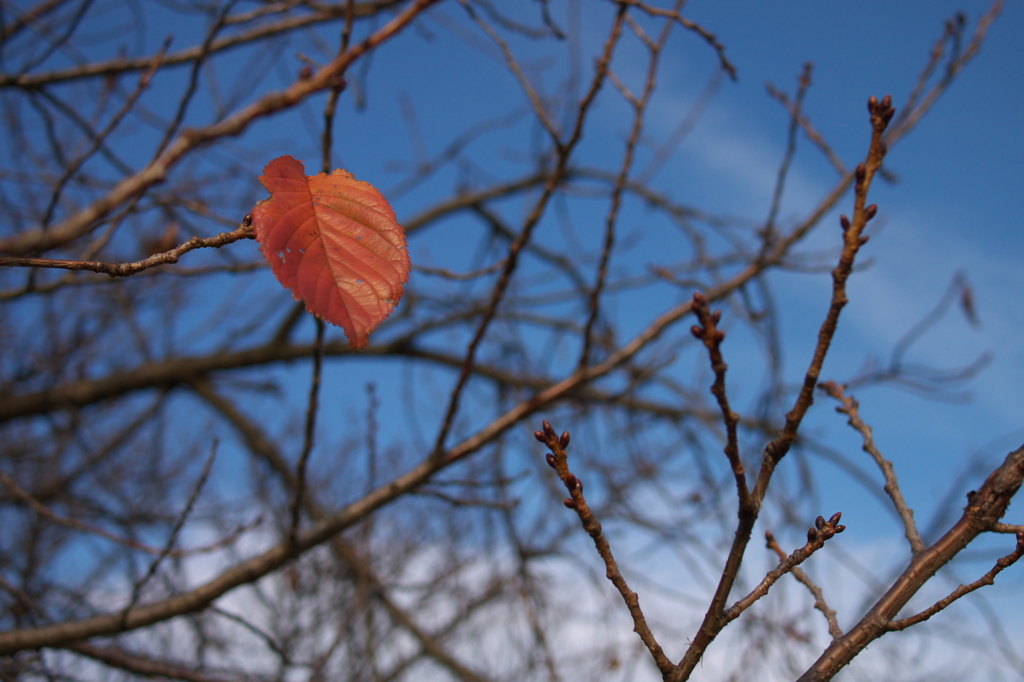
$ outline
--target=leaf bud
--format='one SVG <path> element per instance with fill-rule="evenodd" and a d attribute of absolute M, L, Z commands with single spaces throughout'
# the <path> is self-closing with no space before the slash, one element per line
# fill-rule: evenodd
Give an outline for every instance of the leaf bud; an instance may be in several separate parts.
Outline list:
<path fill-rule="evenodd" d="M 817 530 L 814 528 L 809 528 L 807 532 L 807 540 L 810 544 L 817 540 L 818 534 Z"/>
<path fill-rule="evenodd" d="M 545 459 L 548 465 L 552 468 L 556 468 L 556 462 L 555 458 L 552 453 L 546 453 Z"/>
<path fill-rule="evenodd" d="M 559 438 L 559 444 L 563 449 L 567 448 L 570 442 L 570 435 L 569 431 L 565 431 Z"/>
<path fill-rule="evenodd" d="M 306 64 L 300 69 L 299 76 L 299 80 L 308 80 L 312 75 L 312 69 L 310 65 Z"/>
<path fill-rule="evenodd" d="M 869 97 L 868 104 L 868 109 L 870 113 L 874 113 L 874 112 L 878 105 L 878 99 L 873 95 Z"/>
<path fill-rule="evenodd" d="M 878 208 L 876 204 L 870 204 L 865 210 L 865 218 L 869 221 L 873 219 L 877 213 Z"/>
<path fill-rule="evenodd" d="M 716 324 L 720 321 L 721 317 L 721 310 L 716 310 L 712 313 L 711 317 L 712 321 Z"/>
<path fill-rule="evenodd" d="M 576 506 L 574 501 L 570 498 L 567 498 L 563 500 L 563 502 L 564 506 L 570 509 L 575 509 Z"/>
<path fill-rule="evenodd" d="M 886 95 L 881 102 L 881 106 L 885 109 L 889 109 L 892 105 L 892 99 L 891 95 Z"/>
<path fill-rule="evenodd" d="M 831 516 L 829 520 L 829 524 L 834 526 L 838 524 L 842 516 L 842 512 L 837 512 Z"/>
<path fill-rule="evenodd" d="M 840 524 L 835 527 L 835 533 L 841 533 L 846 530 L 846 526 Z"/>
<path fill-rule="evenodd" d="M 725 336 L 725 332 L 721 330 L 716 330 L 714 336 L 715 342 L 720 343 L 724 340 Z"/>
<path fill-rule="evenodd" d="M 703 293 L 699 291 L 695 291 L 693 295 L 693 301 L 696 306 L 702 306 L 707 304 L 707 300 Z"/>
<path fill-rule="evenodd" d="M 542 423 L 544 434 L 548 439 L 555 439 L 556 435 L 555 431 L 551 425 L 546 419 Z"/>
<path fill-rule="evenodd" d="M 858 183 L 862 182 L 866 175 L 866 165 L 862 162 L 855 168 L 855 174 Z"/>
<path fill-rule="evenodd" d="M 542 443 L 546 443 L 546 438 L 543 432 L 541 431 L 535 431 L 534 434 L 536 440 Z"/>
<path fill-rule="evenodd" d="M 564 480 L 564 484 L 569 491 L 571 491 L 576 488 L 578 480 L 574 474 L 569 473 Z"/>
<path fill-rule="evenodd" d="M 869 240 L 870 236 L 868 235 L 864 235 L 859 238 L 859 246 L 862 246 L 866 244 Z"/>
<path fill-rule="evenodd" d="M 821 530 L 826 524 L 824 517 L 819 515 L 815 520 L 815 526 L 817 530 Z"/>
<path fill-rule="evenodd" d="M 703 340 L 705 332 L 703 328 L 694 324 L 690 329 L 692 335 L 699 340 Z"/>
<path fill-rule="evenodd" d="M 253 221 L 253 217 L 251 213 L 247 213 L 244 217 L 242 221 L 243 226 L 247 227 L 251 226 Z"/>
<path fill-rule="evenodd" d="M 844 214 L 840 216 L 840 223 L 842 228 L 844 232 L 848 230 L 850 226 L 850 222 L 848 217 Z"/>
<path fill-rule="evenodd" d="M 576 488 L 581 494 L 583 491 L 583 481 L 579 479 L 577 479 L 576 484 Z"/>

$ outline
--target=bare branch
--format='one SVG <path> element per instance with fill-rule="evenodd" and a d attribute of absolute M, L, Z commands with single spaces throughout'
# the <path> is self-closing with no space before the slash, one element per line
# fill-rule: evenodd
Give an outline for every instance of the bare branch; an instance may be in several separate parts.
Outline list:
<path fill-rule="evenodd" d="M 980 489 L 968 495 L 968 504 L 959 520 L 940 539 L 914 558 L 908 567 L 860 621 L 841 638 L 832 643 L 819 658 L 801 677 L 799 682 L 819 682 L 830 679 L 870 643 L 887 632 L 895 617 L 924 584 L 980 534 L 990 530 L 999 522 L 1024 479 L 1024 446 L 1008 454 L 1002 465 L 990 474 Z"/>
<path fill-rule="evenodd" d="M 1024 556 L 1024 532 L 1017 532 L 1017 546 L 1012 553 L 1000 558 L 993 567 L 981 578 L 967 585 L 961 585 L 949 595 L 918 614 L 903 619 L 891 621 L 888 625 L 888 631 L 900 631 L 924 621 L 943 610 L 956 600 L 983 587 L 994 584 L 996 576 Z"/>
<path fill-rule="evenodd" d="M 796 580 L 804 585 L 815 599 L 814 608 L 820 611 L 826 619 L 828 626 L 828 631 L 834 640 L 844 635 L 838 624 L 836 611 L 830 608 L 825 599 L 823 591 L 800 567 L 794 566 L 790 572 Z M 767 546 L 775 552 L 780 560 L 786 560 L 787 556 L 770 531 L 765 531 Z"/>
<path fill-rule="evenodd" d="M 912 511 L 906 503 L 899 486 L 896 474 L 891 462 L 886 460 L 875 444 L 871 428 L 859 418 L 859 405 L 855 398 L 845 395 L 844 388 L 833 381 L 826 381 L 819 385 L 819 388 L 838 401 L 842 405 L 836 410 L 848 416 L 848 423 L 862 435 L 863 441 L 862 449 L 870 455 L 882 472 L 885 480 L 884 490 L 892 501 L 904 525 L 906 537 L 915 556 L 924 551 L 925 545 L 918 532 Z"/>
<path fill-rule="evenodd" d="M 571 438 L 568 430 L 560 436 L 545 419 L 542 431 L 535 431 L 535 438 L 552 450 L 546 457 L 547 463 L 555 470 L 571 497 L 563 501 L 566 507 L 575 510 L 585 531 L 591 536 L 606 568 L 606 576 L 619 592 L 627 606 L 634 623 L 634 628 L 651 654 L 655 663 L 664 676 L 669 675 L 675 667 L 664 652 L 651 631 L 639 603 L 639 597 L 629 587 L 619 569 L 600 523 L 594 515 L 583 494 L 583 482 L 569 470 L 566 451 Z"/>

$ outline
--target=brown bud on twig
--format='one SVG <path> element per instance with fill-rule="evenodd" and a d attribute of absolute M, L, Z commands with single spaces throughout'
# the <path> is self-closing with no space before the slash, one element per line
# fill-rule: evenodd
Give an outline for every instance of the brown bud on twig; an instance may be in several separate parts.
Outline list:
<path fill-rule="evenodd" d="M 818 531 L 814 528 L 809 528 L 807 532 L 807 541 L 813 543 L 817 539 L 818 535 Z"/>
<path fill-rule="evenodd" d="M 866 244 L 869 240 L 870 236 L 868 235 L 864 235 L 859 238 L 859 245 L 862 246 Z"/>
<path fill-rule="evenodd" d="M 559 444 L 563 449 L 567 448 L 570 442 L 570 435 L 569 431 L 565 431 L 559 438 Z"/>
<path fill-rule="evenodd" d="M 844 213 L 840 217 L 840 223 L 842 228 L 845 233 L 850 227 L 850 222 L 848 217 Z"/>
<path fill-rule="evenodd" d="M 872 204 L 865 208 L 865 218 L 869 221 L 873 219 L 877 213 L 878 208 L 876 204 Z"/>
<path fill-rule="evenodd" d="M 693 295 L 693 301 L 695 305 L 700 306 L 706 305 L 707 300 L 703 293 L 699 291 L 695 291 Z"/>
<path fill-rule="evenodd" d="M 543 430 L 545 435 L 547 439 L 554 439 L 556 436 L 556 432 L 548 421 L 544 420 L 542 423 Z"/>
<path fill-rule="evenodd" d="M 826 523 L 824 517 L 819 515 L 815 520 L 815 529 L 819 530 L 823 529 Z"/>
<path fill-rule="evenodd" d="M 712 322 L 716 324 L 720 321 L 721 317 L 721 310 L 716 310 L 712 313 L 711 318 Z"/>
<path fill-rule="evenodd" d="M 866 165 L 862 162 L 855 168 L 855 173 L 856 179 L 858 184 L 862 182 L 866 175 Z"/>
<path fill-rule="evenodd" d="M 555 457 L 550 453 L 546 453 L 545 459 L 548 465 L 552 468 L 556 468 L 556 462 Z"/>
<path fill-rule="evenodd" d="M 536 439 L 537 440 L 542 443 L 546 443 L 546 438 L 543 432 L 541 431 L 536 431 L 535 430 L 534 435 Z"/>
<path fill-rule="evenodd" d="M 575 509 L 575 503 L 571 498 L 567 498 L 563 500 L 564 507 L 565 506 L 570 509 Z"/>
<path fill-rule="evenodd" d="M 299 80 L 307 80 L 311 77 L 313 72 L 311 66 L 307 64 L 303 66 L 300 70 L 299 75 Z"/>
<path fill-rule="evenodd" d="M 828 523 L 834 526 L 840 522 L 842 516 L 842 512 L 837 512 L 831 516 Z"/>
<path fill-rule="evenodd" d="M 705 333 L 703 328 L 694 324 L 690 329 L 692 335 L 699 340 L 703 340 Z"/>
<path fill-rule="evenodd" d="M 343 91 L 347 86 L 347 82 L 343 76 L 339 75 L 335 75 L 330 82 L 330 86 L 334 91 L 339 93 Z"/>
<path fill-rule="evenodd" d="M 583 481 L 577 478 L 576 483 L 576 488 L 581 494 L 583 491 Z"/>
<path fill-rule="evenodd" d="M 896 110 L 892 105 L 892 99 L 890 95 L 886 95 L 880 103 L 875 97 L 869 98 L 868 107 L 875 125 L 883 129 L 888 125 Z"/>
<path fill-rule="evenodd" d="M 840 533 L 846 530 L 846 526 L 844 525 L 836 525 L 834 531 L 835 529 L 835 533 Z"/>
<path fill-rule="evenodd" d="M 571 473 L 566 476 L 564 483 L 569 492 L 576 488 L 577 482 L 577 478 Z"/>
<path fill-rule="evenodd" d="M 247 213 L 244 217 L 241 224 L 245 227 L 251 226 L 253 221 L 253 217 L 251 213 Z"/>

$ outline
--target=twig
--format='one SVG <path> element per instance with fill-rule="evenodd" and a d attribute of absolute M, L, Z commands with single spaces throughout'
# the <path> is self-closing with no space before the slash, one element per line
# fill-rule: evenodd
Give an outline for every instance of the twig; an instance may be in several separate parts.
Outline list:
<path fill-rule="evenodd" d="M 147 678 L 163 678 L 185 682 L 225 682 L 227 678 L 209 675 L 197 670 L 133 653 L 129 653 L 112 647 L 100 647 L 84 643 L 76 643 L 65 648 L 70 651 L 113 667 Z"/>
<path fill-rule="evenodd" d="M 462 392 L 471 374 L 477 350 L 507 290 L 518 263 L 519 255 L 543 216 L 548 203 L 556 188 L 564 178 L 572 152 L 582 138 L 584 126 L 588 112 L 603 84 L 615 47 L 619 44 L 626 7 L 621 4 L 611 30 L 602 50 L 602 55 L 595 65 L 595 71 L 590 88 L 579 103 L 574 128 L 567 141 L 557 141 L 556 146 L 558 150 L 556 166 L 545 184 L 541 194 L 527 218 L 518 237 L 509 247 L 504 268 L 493 288 L 488 306 L 466 351 L 463 367 L 451 396 L 443 423 L 435 442 L 432 457 L 439 460 L 443 457 L 445 444 L 458 410 Z"/>
<path fill-rule="evenodd" d="M 803 101 L 810 86 L 813 67 L 812 62 L 806 62 L 802 72 L 798 79 L 798 88 L 791 111 L 790 124 L 787 136 L 787 145 L 783 160 L 778 170 L 771 206 L 762 233 L 762 254 L 766 253 L 775 237 L 775 225 L 780 208 L 789 169 L 795 156 L 797 136 Z"/>
<path fill-rule="evenodd" d="M 565 506 L 575 511 L 579 517 L 585 531 L 591 536 L 606 568 L 606 575 L 621 595 L 634 622 L 634 631 L 638 634 L 664 677 L 676 668 L 667 656 L 649 628 L 635 592 L 630 589 L 619 569 L 601 525 L 589 507 L 583 494 L 583 483 L 569 470 L 566 450 L 570 442 L 570 434 L 567 430 L 559 437 L 549 421 L 543 420 L 543 431 L 535 431 L 535 438 L 552 450 L 546 457 L 546 461 L 557 473 L 571 496 L 564 501 Z"/>
<path fill-rule="evenodd" d="M 516 78 L 530 101 L 538 120 L 550 137 L 561 155 L 568 151 L 564 149 L 560 133 L 550 117 L 541 98 L 527 78 L 508 45 L 477 13 L 471 4 L 465 0 L 459 0 L 463 8 L 470 17 L 474 21 L 486 32 L 499 48 L 506 61 L 506 65 Z M 616 21 L 616 31 L 620 22 Z M 620 7 L 620 18 L 622 13 Z"/>
<path fill-rule="evenodd" d="M 346 86 L 346 81 L 339 76 L 332 84 L 328 96 L 323 116 L 324 120 L 321 142 L 322 172 L 331 173 L 333 169 L 332 157 L 333 145 L 333 130 L 336 114 L 336 106 L 340 95 Z M 354 0 L 348 0 L 345 9 L 345 21 L 341 35 L 338 56 L 344 54 L 349 45 L 354 17 Z M 312 72 L 305 67 L 299 78 L 308 78 Z"/>
<path fill-rule="evenodd" d="M 68 0 L 43 0 L 33 7 L 25 11 L 19 15 L 15 15 L 11 8 L 5 10 L 13 15 L 13 21 L 4 26 L 0 32 L 0 43 L 5 43 L 24 29 L 29 27 L 47 14 L 52 12 Z"/>
<path fill-rule="evenodd" d="M 290 545 L 294 545 L 297 540 L 297 536 L 303 503 L 303 498 L 306 493 L 306 481 L 309 458 L 314 444 L 319 401 L 324 353 L 324 338 L 325 324 L 323 320 L 317 317 L 315 321 L 316 325 L 316 339 L 314 344 L 313 363 L 313 374 L 309 394 L 304 435 L 304 442 L 296 470 L 294 498 L 291 507 L 291 522 L 288 536 Z"/>
<path fill-rule="evenodd" d="M 189 517 L 208 478 L 217 452 L 218 442 L 214 441 L 203 469 L 184 508 L 180 514 L 165 544 L 164 549 L 151 563 L 146 575 L 134 585 L 131 597 L 121 614 L 122 629 L 126 628 L 130 613 L 141 595 L 142 590 L 149 581 L 156 573 L 163 560 L 169 556 L 186 521 Z"/>
<path fill-rule="evenodd" d="M 718 41 L 716 36 L 694 22 L 681 16 L 678 10 L 667 10 L 650 6 L 640 0 L 617 0 L 618 4 L 634 6 L 650 15 L 670 18 L 685 28 L 699 35 L 715 50 L 722 68 L 728 73 L 734 82 L 737 78 L 736 67 L 729 61 L 725 54 L 725 47 Z"/>
<path fill-rule="evenodd" d="M 53 523 L 97 536 L 126 547 L 153 555 L 162 555 L 177 558 L 215 551 L 233 543 L 241 535 L 259 524 L 260 520 L 239 526 L 226 537 L 208 545 L 168 552 L 166 547 L 156 547 L 114 534 L 101 527 L 90 524 L 73 517 L 61 516 L 42 503 L 3 472 L 0 470 L 0 481 L 11 493 L 13 497 L 30 507 L 35 513 Z"/>
<path fill-rule="evenodd" d="M 464 273 L 455 272 L 445 268 L 434 268 L 413 264 L 413 269 L 417 272 L 428 275 L 431 275 L 454 281 L 468 281 L 489 275 L 502 270 L 505 264 L 505 260 L 503 259 L 490 266 L 480 269 Z"/>
<path fill-rule="evenodd" d="M 179 99 L 177 109 L 174 116 L 168 125 L 153 155 L 154 160 L 160 156 L 179 130 L 199 83 L 199 77 L 201 69 L 211 55 L 211 48 L 217 35 L 226 25 L 226 20 L 232 8 L 239 0 L 227 0 L 218 13 L 216 19 L 208 29 L 206 36 L 203 41 L 198 47 L 198 52 L 192 63 L 187 84 L 185 91 Z"/>
<path fill-rule="evenodd" d="M 803 130 L 808 139 L 818 147 L 841 176 L 847 174 L 847 169 L 841 160 L 821 134 L 812 124 L 807 116 L 800 110 L 796 104 L 791 103 L 786 93 L 778 90 L 771 83 L 767 83 L 766 88 L 770 96 L 781 103 Z"/>
<path fill-rule="evenodd" d="M 40 221 L 42 226 L 48 226 L 59 203 L 66 185 L 82 166 L 100 149 L 106 146 L 105 141 L 132 109 L 145 90 L 149 87 L 153 77 L 159 69 L 170 42 L 168 38 L 153 58 L 151 66 L 141 76 L 135 89 L 125 100 L 122 106 L 113 116 L 104 129 L 90 136 L 90 146 L 75 159 L 69 162 L 61 176 L 55 184 L 48 204 Z"/>
<path fill-rule="evenodd" d="M 905 534 L 912 550 L 912 554 L 916 556 L 925 550 L 925 545 L 918 531 L 912 510 L 907 504 L 902 494 L 892 462 L 886 460 L 875 444 L 871 427 L 863 422 L 859 416 L 859 404 L 853 396 L 846 396 L 843 387 L 830 380 L 819 384 L 819 388 L 842 404 L 836 408 L 837 411 L 848 416 L 848 424 L 861 434 L 863 441 L 862 449 L 870 455 L 882 472 L 885 480 L 884 490 L 892 501 L 904 525 Z"/>
<path fill-rule="evenodd" d="M 976 328 L 979 323 L 974 307 L 972 290 L 963 273 L 959 271 L 952 279 L 947 289 L 935 307 L 914 324 L 896 343 L 891 351 L 888 367 L 880 370 L 865 372 L 846 382 L 846 388 L 857 387 L 876 382 L 888 381 L 916 388 L 926 395 L 930 392 L 940 390 L 944 384 L 966 381 L 986 366 L 990 361 L 989 353 L 984 353 L 970 364 L 963 367 L 946 370 L 932 370 L 926 367 L 915 367 L 913 372 L 909 371 L 904 359 L 908 351 L 926 332 L 943 319 L 953 303 L 959 301 L 962 310 L 970 325 Z"/>
<path fill-rule="evenodd" d="M 834 640 L 844 635 L 838 624 L 836 611 L 829 607 L 824 597 L 823 591 L 800 567 L 794 566 L 790 571 L 794 578 L 805 586 L 815 599 L 814 607 L 824 615 L 828 624 L 828 631 Z M 788 557 L 769 530 L 765 534 L 768 548 L 772 549 L 782 561 Z"/>
<path fill-rule="evenodd" d="M 733 472 L 740 508 L 748 508 L 751 504 L 750 493 L 743 463 L 739 452 L 737 426 L 740 416 L 731 409 L 726 390 L 726 374 L 728 367 L 721 353 L 721 344 L 725 337 L 725 332 L 718 329 L 717 325 L 721 318 L 721 311 L 717 310 L 712 313 L 703 294 L 695 292 L 693 296 L 693 310 L 700 324 L 691 327 L 691 333 L 706 346 L 715 378 L 711 391 L 718 403 L 726 429 L 726 444 L 724 450 Z"/>
<path fill-rule="evenodd" d="M 663 144 L 658 147 L 653 157 L 647 164 L 635 177 L 635 183 L 642 185 L 646 185 L 675 152 L 686 137 L 694 128 L 714 98 L 721 86 L 725 69 L 717 68 L 691 106 L 689 110 L 668 136 Z"/>
<path fill-rule="evenodd" d="M 20 257 L 0 257 L 0 267 L 18 267 L 51 268 L 78 271 L 90 271 L 106 274 L 113 278 L 118 277 L 128 277 L 157 266 L 176 263 L 181 256 L 191 251 L 201 248 L 219 248 L 243 239 L 251 239 L 255 237 L 248 215 L 241 226 L 235 230 L 206 238 L 194 237 L 180 245 L 166 252 L 155 254 L 137 262 L 123 263 L 112 263 L 88 261 L 60 260 Z"/>
<path fill-rule="evenodd" d="M 994 0 L 988 11 L 980 18 L 973 37 L 966 47 L 947 64 L 944 75 L 936 85 L 916 105 L 916 100 L 922 87 L 922 81 L 926 82 L 931 73 L 930 68 L 926 68 L 901 117 L 886 136 L 885 142 L 891 145 L 910 131 L 935 103 L 952 82 L 957 74 L 971 61 L 980 49 L 989 28 L 1001 12 L 1006 0 Z M 945 32 L 940 41 L 946 41 L 948 36 Z"/>
<path fill-rule="evenodd" d="M 748 594 L 723 613 L 723 619 L 727 622 L 734 620 L 758 600 L 767 594 L 770 589 L 782 576 L 794 570 L 814 553 L 823 547 L 825 542 L 847 528 L 839 523 L 842 513 L 836 512 L 827 521 L 821 516 L 817 517 L 815 526 L 808 530 L 806 544 L 792 552 L 788 557 L 783 552 L 781 556 L 782 560 L 775 569 L 770 570 L 759 584 Z M 769 532 L 767 535 L 769 543 L 774 543 L 774 539 Z"/>
<path fill-rule="evenodd" d="M 1024 531 L 1018 531 L 1016 549 L 1010 554 L 1000 558 L 993 567 L 981 578 L 967 585 L 962 585 L 947 596 L 923 611 L 913 616 L 890 622 L 886 628 L 890 631 L 899 631 L 929 619 L 958 599 L 985 586 L 994 584 L 996 576 L 1024 556 Z"/>
<path fill-rule="evenodd" d="M 775 466 L 788 451 L 803 418 L 813 401 L 813 394 L 821 368 L 835 332 L 840 314 L 847 302 L 845 286 L 859 250 L 869 239 L 861 233 L 877 212 L 877 205 L 866 205 L 867 195 L 873 178 L 880 167 L 886 151 L 882 136 L 895 111 L 891 105 L 891 97 L 887 96 L 880 102 L 871 96 L 868 103 L 873 132 L 867 160 L 857 166 L 853 220 L 841 216 L 844 244 L 838 265 L 833 271 L 833 294 L 828 313 L 819 331 L 818 342 L 794 407 L 786 416 L 786 424 L 781 434 L 766 447 L 756 490 L 756 499 L 761 500 Z"/>
<path fill-rule="evenodd" d="M 655 89 L 660 58 L 674 22 L 670 19 L 665 22 L 657 41 L 644 38 L 650 54 L 644 88 L 639 99 L 629 96 L 625 97 L 633 106 L 634 114 L 631 132 L 627 140 L 622 162 L 611 193 L 611 204 L 606 216 L 605 235 L 595 282 L 589 296 L 589 313 L 583 334 L 583 344 L 578 365 L 585 368 L 590 362 L 593 339 L 593 332 L 599 316 L 601 296 L 607 279 L 608 264 L 615 244 L 615 229 L 628 177 L 633 165 L 636 148 L 640 140 L 648 104 Z M 678 13 L 684 0 L 676 0 L 674 11 Z M 642 35 L 639 26 L 631 23 L 638 35 Z"/>

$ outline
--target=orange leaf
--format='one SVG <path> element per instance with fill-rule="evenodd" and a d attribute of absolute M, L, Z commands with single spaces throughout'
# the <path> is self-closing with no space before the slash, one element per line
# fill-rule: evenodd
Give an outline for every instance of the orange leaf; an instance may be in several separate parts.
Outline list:
<path fill-rule="evenodd" d="M 290 156 L 282 156 L 270 162 L 259 179 L 272 196 L 259 202 L 252 213 L 256 238 L 277 279 L 294 294 L 296 300 L 303 300 L 309 312 L 344 329 L 352 348 L 364 348 L 370 334 L 396 307 L 403 294 L 403 285 L 408 279 L 410 263 L 404 230 L 397 222 L 394 211 L 376 188 L 339 169 L 328 175 L 305 176 L 303 164 Z"/>

